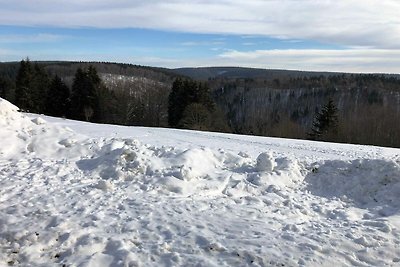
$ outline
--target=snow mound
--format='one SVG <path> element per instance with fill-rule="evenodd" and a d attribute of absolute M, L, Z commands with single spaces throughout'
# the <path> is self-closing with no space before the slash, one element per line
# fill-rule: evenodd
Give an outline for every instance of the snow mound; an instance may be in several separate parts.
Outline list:
<path fill-rule="evenodd" d="M 1 98 L 0 99 L 0 114 L 4 119 L 4 116 L 8 116 L 9 114 L 13 114 L 19 110 L 20 109 L 16 106 L 12 104 L 8 101 Z"/>
<path fill-rule="evenodd" d="M 0 154 L 2 158 L 11 160 L 21 158 L 21 154 L 44 159 L 49 159 L 72 158 L 72 156 L 79 157 L 86 152 L 81 146 L 66 146 L 67 140 L 78 139 L 84 140 L 86 137 L 80 136 L 64 128 L 53 125 L 48 125 L 45 120 L 39 117 L 32 120 L 22 113 L 18 112 L 18 107 L 5 100 L 0 98 L 0 140 L 2 140 L 4 145 L 0 147 Z"/>
<path fill-rule="evenodd" d="M 249 195 L 262 195 L 266 193 L 268 187 L 272 185 L 284 187 L 294 185 L 304 178 L 301 173 L 301 167 L 296 161 L 285 158 L 273 159 L 269 157 L 269 162 L 260 162 L 259 158 L 264 157 L 265 152 L 255 161 L 244 153 L 233 154 L 222 151 L 216 151 L 206 148 L 194 148 L 183 150 L 170 147 L 157 147 L 141 144 L 138 140 L 128 139 L 116 139 L 112 138 L 98 141 L 96 150 L 92 155 L 77 162 L 78 168 L 85 172 L 85 176 L 94 176 L 116 183 L 126 181 L 130 183 L 132 190 L 140 192 L 145 191 L 166 194 L 177 194 L 183 196 L 201 196 L 206 197 L 224 194 L 233 197 L 239 197 Z M 265 168 L 267 164 L 274 166 L 274 170 Z"/>
<path fill-rule="evenodd" d="M 223 162 L 210 149 L 198 149 L 178 150 L 171 147 L 156 147 L 140 144 L 139 141 L 131 139 L 103 139 L 98 144 L 98 148 L 93 155 L 88 158 L 79 160 L 76 165 L 88 175 L 95 175 L 102 179 L 109 180 L 116 182 L 121 181 L 128 181 L 138 191 L 151 191 L 165 193 L 172 193 L 186 195 L 196 194 L 200 191 L 209 191 L 222 192 L 220 187 L 225 177 L 222 175 L 218 175 L 218 168 L 221 168 Z"/>
<path fill-rule="evenodd" d="M 122 182 L 128 182 L 132 190 L 184 196 L 201 196 L 206 197 L 224 194 L 233 197 L 239 197 L 249 195 L 264 195 L 269 186 L 273 185 L 281 187 L 292 186 L 304 178 L 300 172 L 300 167 L 295 160 L 284 158 L 274 158 L 271 151 L 262 153 L 255 160 L 243 152 L 237 154 L 206 148 L 177 149 L 173 147 L 162 146 L 158 147 L 142 144 L 134 139 L 109 138 L 89 139 L 78 135 L 72 131 L 49 123 L 40 117 L 31 120 L 22 113 L 17 112 L 18 108 L 6 101 L 1 101 L 1 106 L 4 129 L 0 134 L 10 146 L 1 148 L 1 154 L 7 159 L 19 159 L 22 153 L 28 157 L 55 160 L 65 160 L 76 162 L 76 166 L 88 177 L 92 177 L 97 179 L 92 188 L 108 191 L 117 188 L 116 184 Z"/>
<path fill-rule="evenodd" d="M 308 184 L 307 189 L 319 196 L 333 198 L 333 197 L 352 202 L 358 206 L 365 208 L 370 208 L 379 207 L 381 213 L 391 212 L 400 208 L 399 197 L 400 199 L 400 163 L 391 160 L 369 159 L 363 159 L 346 162 L 338 160 L 325 162 L 319 166 L 317 165 L 313 167 L 313 171 L 307 176 L 305 180 Z"/>
<path fill-rule="evenodd" d="M 20 109 L 6 100 L 0 98 L 0 124 L 2 129 L 12 126 L 16 126 L 25 124 L 29 124 L 29 119 L 25 117 L 20 113 L 17 111 Z"/>

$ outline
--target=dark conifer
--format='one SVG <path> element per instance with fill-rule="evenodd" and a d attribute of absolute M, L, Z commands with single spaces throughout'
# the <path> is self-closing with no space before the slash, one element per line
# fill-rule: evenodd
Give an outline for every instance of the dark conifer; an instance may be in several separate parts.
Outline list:
<path fill-rule="evenodd" d="M 15 83 L 11 80 L 7 78 L 0 77 L 0 97 L 7 100 L 11 102 L 14 102 L 14 97 L 15 87 Z"/>
<path fill-rule="evenodd" d="M 47 92 L 50 82 L 49 78 L 46 72 L 43 67 L 42 68 L 39 64 L 35 63 L 32 70 L 31 93 L 32 100 L 33 102 L 33 106 L 31 112 L 37 113 L 41 113 L 45 112 L 45 106 L 47 94 Z"/>
<path fill-rule="evenodd" d="M 168 117 L 170 126 L 175 127 L 179 126 L 187 128 L 189 124 L 187 116 L 189 114 L 193 115 L 195 112 L 198 116 L 201 113 L 202 118 L 205 113 L 210 114 L 215 111 L 215 104 L 211 96 L 209 88 L 206 84 L 199 83 L 195 81 L 188 79 L 184 80 L 177 78 L 173 84 L 171 92 L 169 96 Z M 196 128 L 202 128 L 202 125 L 197 125 Z M 182 117 L 186 117 L 184 122 L 180 121 L 184 118 Z M 186 111 L 189 106 L 192 107 L 187 111 Z M 197 104 L 193 106 L 191 106 L 192 104 Z M 208 125 L 204 127 L 209 128 Z M 203 120 L 208 122 L 209 120 Z"/>
<path fill-rule="evenodd" d="M 17 74 L 16 80 L 15 103 L 21 110 L 30 111 L 32 110 L 34 106 L 32 96 L 32 87 L 31 89 L 33 77 L 32 72 L 32 67 L 30 62 L 28 58 L 20 62 L 20 67 Z"/>
<path fill-rule="evenodd" d="M 16 79 L 15 102 L 18 107 L 23 110 L 36 113 L 41 113 L 44 111 L 46 95 L 49 83 L 49 79 L 47 74 L 43 68 L 36 63 L 32 66 L 31 62 L 27 59 L 21 61 L 19 70 Z"/>
<path fill-rule="evenodd" d="M 47 94 L 46 101 L 45 110 L 46 114 L 53 116 L 61 117 L 65 117 L 68 113 L 69 105 L 69 99 L 70 93 L 69 89 L 61 79 L 61 78 L 56 75 L 52 80 Z"/>
<path fill-rule="evenodd" d="M 309 134 L 309 138 L 312 140 L 316 140 L 333 141 L 336 136 L 338 132 L 338 122 L 337 109 L 334 104 L 332 99 L 330 99 L 327 104 L 323 107 L 321 111 L 316 114 L 311 131 Z"/>
<path fill-rule="evenodd" d="M 97 92 L 98 86 L 100 86 L 100 80 L 94 67 L 89 67 L 89 70 L 82 70 L 80 67 L 76 72 L 72 87 L 71 100 L 70 117 L 74 119 L 80 120 L 91 121 L 96 121 L 97 119 L 99 107 L 99 102 Z"/>
<path fill-rule="evenodd" d="M 171 92 L 169 96 L 168 103 L 168 124 L 173 127 L 176 127 L 182 117 L 183 112 L 185 107 L 185 103 L 183 103 L 185 97 L 184 94 L 184 88 L 182 79 L 178 78 L 173 83 Z"/>

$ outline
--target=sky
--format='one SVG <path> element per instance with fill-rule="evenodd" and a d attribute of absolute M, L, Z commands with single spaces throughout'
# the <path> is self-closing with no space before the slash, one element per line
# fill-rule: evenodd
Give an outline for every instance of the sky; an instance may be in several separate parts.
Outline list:
<path fill-rule="evenodd" d="M 106 61 L 172 68 L 181 67 L 228 66 L 254 67 L 256 68 L 375 73 L 400 73 L 400 1 L 396 0 L 196 0 L 73 0 L 66 1 L 47 0 L 0 0 L 0 61 L 18 61 L 27 57 L 33 60 Z"/>

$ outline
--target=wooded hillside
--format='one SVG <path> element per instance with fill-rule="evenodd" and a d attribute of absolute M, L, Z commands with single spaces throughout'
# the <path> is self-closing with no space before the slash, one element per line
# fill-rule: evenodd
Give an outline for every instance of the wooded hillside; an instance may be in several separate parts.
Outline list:
<path fill-rule="evenodd" d="M 91 62 L 32 62 L 25 60 L 17 63 L 0 63 L 0 96 L 11 101 L 27 111 L 103 123 L 165 127 L 175 127 L 280 137 L 299 138 L 310 138 L 317 119 L 326 105 L 330 102 L 335 111 L 337 120 L 334 132 L 313 138 L 319 140 L 400 147 L 400 80 L 398 75 L 387 75 L 332 73 L 318 73 L 294 71 L 239 68 L 194 68 L 173 70 L 124 64 Z M 191 80 L 188 76 L 200 79 L 201 83 Z"/>

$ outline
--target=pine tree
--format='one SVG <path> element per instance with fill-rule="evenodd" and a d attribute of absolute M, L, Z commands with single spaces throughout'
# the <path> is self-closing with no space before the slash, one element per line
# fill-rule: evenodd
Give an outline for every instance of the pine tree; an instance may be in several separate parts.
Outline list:
<path fill-rule="evenodd" d="M 15 103 L 21 110 L 30 111 L 33 109 L 34 103 L 32 97 L 32 87 L 33 73 L 31 64 L 28 58 L 20 62 L 20 67 L 17 74 L 16 81 L 15 99 Z"/>
<path fill-rule="evenodd" d="M 310 139 L 313 140 L 334 141 L 337 135 L 338 131 L 338 122 L 337 109 L 334 104 L 332 99 L 330 99 L 327 104 L 323 107 L 321 111 L 316 114 L 314 121 L 312 126 L 311 133 L 308 134 Z"/>
<path fill-rule="evenodd" d="M 213 112 L 215 109 L 215 104 L 211 96 L 209 88 L 206 84 L 198 83 L 194 81 L 190 80 L 183 80 L 178 78 L 174 81 L 171 92 L 169 96 L 168 115 L 168 121 L 170 126 L 174 127 L 188 125 L 180 121 L 184 118 L 184 113 L 187 107 L 192 104 L 198 104 L 195 109 L 196 110 L 201 110 L 198 105 L 202 105 L 209 113 Z M 191 114 L 194 109 L 191 107 Z"/>
<path fill-rule="evenodd" d="M 7 91 L 6 85 L 7 87 L 7 85 L 5 80 L 1 77 L 0 78 L 0 97 L 6 99 Z"/>
<path fill-rule="evenodd" d="M 46 95 L 49 83 L 49 79 L 47 74 L 43 68 L 37 64 L 32 65 L 28 58 L 25 60 L 21 60 L 20 67 L 16 79 L 15 102 L 17 106 L 24 110 L 31 112 L 37 113 L 41 113 L 44 111 Z"/>
<path fill-rule="evenodd" d="M 169 96 L 168 102 L 168 124 L 173 127 L 176 127 L 182 117 L 183 112 L 185 108 L 185 103 L 183 103 L 185 97 L 184 94 L 184 85 L 182 79 L 178 78 L 173 83 L 171 92 Z"/>
<path fill-rule="evenodd" d="M 69 89 L 61 79 L 61 78 L 56 75 L 52 80 L 46 97 L 45 106 L 45 110 L 46 114 L 53 116 L 61 117 L 65 117 L 68 113 L 69 105 L 69 99 L 70 93 Z"/>
<path fill-rule="evenodd" d="M 216 107 L 215 108 L 216 105 L 214 101 L 211 97 L 210 89 L 207 84 L 203 83 L 199 83 L 198 88 L 198 98 L 196 102 L 199 103 L 200 103 L 206 107 L 210 112 L 213 112 L 214 111 Z"/>
<path fill-rule="evenodd" d="M 32 70 L 31 93 L 32 100 L 33 102 L 33 106 L 31 112 L 37 113 L 41 113 L 45 112 L 45 106 L 47 93 L 50 82 L 49 78 L 46 72 L 43 67 L 42 68 L 39 64 L 35 63 Z"/>
<path fill-rule="evenodd" d="M 100 119 L 98 117 L 99 113 L 99 101 L 97 93 L 98 88 L 101 84 L 101 81 L 97 74 L 97 72 L 94 67 L 89 67 L 89 69 L 87 70 L 78 69 L 75 75 L 72 87 L 71 100 L 70 117 L 74 119 L 80 120 L 91 121 L 96 121 Z"/>
<path fill-rule="evenodd" d="M 15 102 L 14 100 L 15 84 L 11 79 L 7 78 L 0 77 L 0 97 L 14 103 Z"/>

